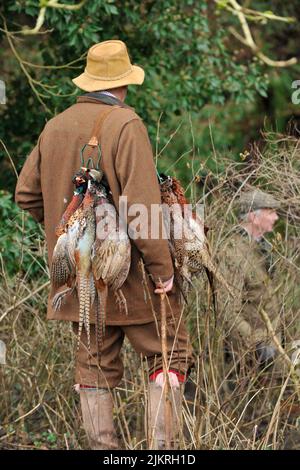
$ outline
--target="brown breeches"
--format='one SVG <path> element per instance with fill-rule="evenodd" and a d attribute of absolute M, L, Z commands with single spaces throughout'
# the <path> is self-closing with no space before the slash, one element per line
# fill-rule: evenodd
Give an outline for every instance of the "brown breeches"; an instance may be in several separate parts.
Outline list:
<path fill-rule="evenodd" d="M 101 356 L 101 361 L 99 366 L 97 356 L 95 330 L 95 325 L 91 325 L 91 357 L 87 349 L 87 336 L 85 331 L 82 332 L 81 342 L 76 359 L 76 367 L 75 378 L 77 383 L 84 385 L 93 386 L 101 388 L 112 388 L 118 386 L 123 376 L 124 367 L 120 354 L 125 336 L 127 337 L 133 348 L 140 356 L 145 363 L 147 371 L 149 375 L 162 368 L 162 363 L 160 329 L 160 324 L 155 322 L 138 325 L 118 325 L 114 326 L 110 325 L 106 326 L 104 341 Z M 181 321 L 170 318 L 167 321 L 167 333 L 168 365 L 169 369 L 174 370 L 186 376 L 193 363 L 193 352 L 189 340 L 188 334 L 182 320 Z M 73 326 L 74 333 L 78 334 L 78 323 L 74 321 Z"/>

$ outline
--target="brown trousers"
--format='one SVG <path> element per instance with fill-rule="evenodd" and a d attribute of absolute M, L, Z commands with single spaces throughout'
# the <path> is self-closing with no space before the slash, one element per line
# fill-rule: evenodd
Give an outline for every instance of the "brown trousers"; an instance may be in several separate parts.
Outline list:
<path fill-rule="evenodd" d="M 155 321 L 147 324 L 138 325 L 114 326 L 110 325 L 106 326 L 103 348 L 102 349 L 100 366 L 98 363 L 96 347 L 95 325 L 91 325 L 91 355 L 89 355 L 87 347 L 87 336 L 85 331 L 82 332 L 81 342 L 76 359 L 76 364 L 75 379 L 77 383 L 102 388 L 112 388 L 118 386 L 123 376 L 124 368 L 120 354 L 125 335 L 134 349 L 146 363 L 147 371 L 149 375 L 162 368 L 162 363 L 160 329 L 160 324 L 156 325 Z M 169 369 L 175 370 L 186 376 L 190 368 L 193 364 L 193 352 L 189 340 L 188 334 L 182 320 L 180 324 L 178 319 L 169 318 L 167 321 L 167 337 L 168 359 Z M 78 323 L 74 321 L 73 326 L 74 333 L 78 334 Z"/>

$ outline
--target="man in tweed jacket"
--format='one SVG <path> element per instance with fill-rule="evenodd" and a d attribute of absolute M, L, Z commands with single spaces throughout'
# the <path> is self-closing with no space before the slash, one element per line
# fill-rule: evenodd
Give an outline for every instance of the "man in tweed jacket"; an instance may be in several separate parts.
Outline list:
<path fill-rule="evenodd" d="M 76 103 L 49 121 L 42 132 L 35 147 L 27 159 L 20 175 L 16 190 L 16 202 L 39 222 L 44 224 L 50 265 L 56 240 L 55 229 L 72 194 L 72 177 L 80 165 L 80 149 L 89 141 L 94 123 L 109 105 L 116 107 L 104 121 L 99 138 L 102 152 L 101 167 L 108 181 L 116 209 L 121 196 L 127 197 L 128 211 L 136 203 L 143 204 L 150 214 L 152 205 L 160 204 L 160 192 L 151 147 L 146 129 L 140 117 L 124 103 L 128 85 L 142 84 L 145 74 L 139 66 L 131 65 L 125 44 L 120 41 L 105 41 L 90 48 L 84 73 L 73 80 L 76 85 L 87 93 L 77 99 Z M 149 377 L 148 418 L 152 447 L 165 448 L 164 413 L 162 399 L 162 365 L 161 342 L 159 334 L 160 306 L 159 292 L 168 292 L 167 303 L 169 370 L 173 404 L 176 411 L 173 417 L 174 442 L 177 434 L 181 402 L 181 387 L 193 362 L 192 353 L 187 333 L 182 321 L 182 309 L 177 290 L 173 283 L 173 266 L 167 240 L 160 234 L 157 239 L 141 238 L 131 240 L 131 265 L 128 277 L 122 288 L 127 303 L 128 315 L 120 312 L 113 295 L 109 294 L 107 309 L 106 329 L 100 367 L 97 360 L 93 311 L 91 319 L 92 358 L 86 350 L 87 337 L 83 335 L 76 363 L 76 380 L 80 386 L 81 403 L 84 426 L 93 449 L 118 449 L 118 444 L 112 418 L 113 402 L 111 390 L 120 383 L 124 371 L 120 353 L 125 334 L 134 348 L 147 361 Z M 78 300 L 76 294 L 67 297 L 60 310 L 54 311 L 50 303 L 56 291 L 51 287 L 48 305 L 47 317 L 51 320 L 73 321 L 74 331 L 78 330 Z M 134 216 L 128 216 L 128 223 L 132 220 Z M 149 217 L 149 234 L 151 221 Z"/>

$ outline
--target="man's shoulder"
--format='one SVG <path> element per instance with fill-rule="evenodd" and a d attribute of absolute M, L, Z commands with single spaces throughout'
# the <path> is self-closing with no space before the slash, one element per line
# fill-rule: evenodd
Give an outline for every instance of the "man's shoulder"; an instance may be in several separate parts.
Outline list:
<path fill-rule="evenodd" d="M 80 123 L 83 119 L 85 124 L 87 116 L 91 116 L 91 125 L 93 125 L 95 118 L 107 109 L 109 105 L 100 105 L 86 102 L 84 103 L 77 102 L 67 108 L 63 111 L 52 118 L 46 123 L 44 130 L 48 132 L 65 129 L 66 130 L 70 125 L 72 127 L 76 122 Z M 138 121 L 142 124 L 142 119 L 132 108 L 126 107 L 115 107 L 105 120 L 105 125 L 107 124 L 111 130 L 120 131 L 127 124 L 133 121 Z"/>
<path fill-rule="evenodd" d="M 108 119 L 110 118 L 113 123 L 114 121 L 117 125 L 122 127 L 132 121 L 138 121 L 142 122 L 142 120 L 140 116 L 131 108 L 127 107 L 116 107 L 109 116 Z"/>
<path fill-rule="evenodd" d="M 47 131 L 51 130 L 55 128 L 61 128 L 61 125 L 66 125 L 67 122 L 73 118 L 79 110 L 76 109 L 76 103 L 72 105 L 71 105 L 61 112 L 57 114 L 47 121 L 47 122 L 44 129 Z"/>

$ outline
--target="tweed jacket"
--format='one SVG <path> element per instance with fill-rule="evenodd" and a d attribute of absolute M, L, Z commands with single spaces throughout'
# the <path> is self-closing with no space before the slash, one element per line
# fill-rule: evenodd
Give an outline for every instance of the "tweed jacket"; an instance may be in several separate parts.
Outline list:
<path fill-rule="evenodd" d="M 15 195 L 15 200 L 22 209 L 28 210 L 37 221 L 44 224 L 48 251 L 49 266 L 56 241 L 55 229 L 65 209 L 73 194 L 72 176 L 80 167 L 80 150 L 90 139 L 93 126 L 100 114 L 106 110 L 109 105 L 89 96 L 84 95 L 78 98 L 76 103 L 52 119 L 48 121 L 39 138 L 36 146 L 28 157 L 18 179 Z M 103 123 L 100 140 L 102 153 L 100 165 L 109 183 L 114 204 L 117 210 L 120 196 L 127 196 L 128 210 L 135 203 L 142 203 L 150 210 L 151 204 L 160 204 L 160 192 L 150 143 L 146 129 L 140 117 L 130 108 L 117 101 L 122 107 L 114 109 Z M 128 315 L 120 311 L 113 293 L 109 291 L 107 310 L 107 325 L 138 324 L 151 322 L 155 317 L 159 317 L 160 296 L 154 293 L 154 282 L 159 280 L 166 281 L 173 275 L 173 266 L 168 244 L 168 240 L 164 239 L 160 230 L 158 239 L 131 239 L 132 255 L 130 271 L 122 290 L 127 302 Z M 55 312 L 51 305 L 51 300 L 56 291 L 51 287 L 49 296 L 47 315 L 48 319 L 78 321 L 78 301 L 76 293 L 67 297 L 60 310 Z M 168 296 L 167 315 L 177 317 L 182 309 L 175 285 Z M 91 322 L 96 320 L 92 311 Z M 128 223 L 135 217 L 129 216 Z"/>

